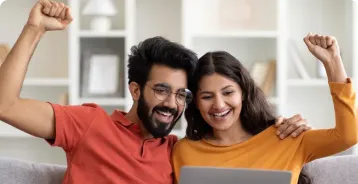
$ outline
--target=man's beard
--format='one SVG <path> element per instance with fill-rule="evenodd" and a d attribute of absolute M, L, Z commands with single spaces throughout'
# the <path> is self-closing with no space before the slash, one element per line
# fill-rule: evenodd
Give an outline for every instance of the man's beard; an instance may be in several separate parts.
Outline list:
<path fill-rule="evenodd" d="M 148 132 L 156 138 L 168 136 L 171 131 L 175 125 L 178 120 L 179 120 L 183 113 L 182 112 L 179 116 L 178 114 L 178 110 L 176 109 L 169 108 L 164 106 L 156 106 L 152 109 L 151 114 L 150 116 L 149 113 L 149 108 L 143 96 L 144 95 L 141 95 L 138 101 L 137 111 L 137 115 L 138 115 L 140 120 L 142 121 L 144 126 Z M 164 112 L 168 112 L 172 114 L 173 118 L 172 122 L 168 123 L 165 122 L 161 122 L 153 117 L 153 115 L 157 110 Z"/>

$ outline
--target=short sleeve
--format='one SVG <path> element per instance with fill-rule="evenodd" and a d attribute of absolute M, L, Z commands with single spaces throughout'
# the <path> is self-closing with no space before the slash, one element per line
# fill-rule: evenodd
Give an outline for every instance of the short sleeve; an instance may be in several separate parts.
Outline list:
<path fill-rule="evenodd" d="M 56 104 L 51 104 L 54 111 L 55 117 L 55 140 L 47 140 L 48 143 L 53 146 L 57 146 L 63 148 L 66 152 L 70 152 L 77 144 L 81 139 L 86 132 L 93 120 L 96 115 L 99 111 L 99 106 L 95 104 L 86 104 L 75 106 L 64 106 Z"/>

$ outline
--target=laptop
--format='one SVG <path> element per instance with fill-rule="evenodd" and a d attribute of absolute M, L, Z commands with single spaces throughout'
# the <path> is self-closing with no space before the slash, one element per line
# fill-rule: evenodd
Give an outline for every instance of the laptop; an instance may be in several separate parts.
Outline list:
<path fill-rule="evenodd" d="M 185 166 L 181 168 L 179 184 L 290 184 L 292 172 L 288 171 L 264 170 L 252 169 L 232 168 L 210 167 L 189 166 Z"/>

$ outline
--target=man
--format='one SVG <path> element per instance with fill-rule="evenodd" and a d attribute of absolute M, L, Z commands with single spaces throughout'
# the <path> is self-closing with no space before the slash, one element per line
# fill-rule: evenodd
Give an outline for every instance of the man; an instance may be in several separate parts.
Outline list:
<path fill-rule="evenodd" d="M 70 9 L 62 3 L 51 2 L 47 0 L 39 0 L 31 11 L 28 21 L 14 46 L 0 69 L 0 86 L 7 86 L 0 91 L 0 119 L 5 122 L 21 130 L 38 137 L 46 139 L 51 145 L 62 147 L 66 152 L 68 167 L 63 183 L 163 183 L 167 184 L 172 183 L 172 168 L 170 162 L 171 150 L 177 139 L 174 135 L 168 135 L 182 114 L 185 107 L 191 100 L 192 93 L 187 89 L 189 78 L 194 69 L 197 58 L 194 53 L 180 45 L 168 41 L 159 37 L 151 38 L 132 48 L 132 52 L 129 58 L 129 87 L 134 102 L 131 110 L 127 113 L 116 111 L 110 116 L 100 107 L 94 104 L 86 104 L 79 106 L 64 106 L 28 99 L 21 99 L 19 95 L 29 61 L 39 41 L 46 31 L 63 30 L 71 23 L 72 19 Z M 295 116 L 284 123 L 282 118 L 277 121 L 282 135 L 286 136 L 292 132 L 298 135 L 303 131 L 308 129 L 305 125 L 297 126 L 304 121 L 299 116 Z"/>

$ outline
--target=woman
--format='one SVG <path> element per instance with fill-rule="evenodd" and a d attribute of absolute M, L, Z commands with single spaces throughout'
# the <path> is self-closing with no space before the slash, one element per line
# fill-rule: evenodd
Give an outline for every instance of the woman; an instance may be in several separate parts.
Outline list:
<path fill-rule="evenodd" d="M 185 115 L 188 122 L 187 137 L 179 141 L 174 148 L 172 157 L 175 175 L 177 182 L 180 175 L 180 167 L 185 166 L 204 166 L 250 168 L 278 170 L 287 170 L 292 172 L 291 184 L 297 183 L 303 165 L 315 159 L 331 155 L 345 150 L 357 143 L 357 116 L 354 108 L 355 100 L 355 95 L 350 78 L 347 77 L 339 52 L 337 41 L 332 37 L 308 34 L 304 39 L 309 51 L 325 65 L 328 81 L 334 104 L 336 120 L 336 127 L 332 129 L 306 131 L 296 138 L 288 138 L 282 141 L 274 134 L 276 130 L 273 126 L 274 116 L 270 109 L 263 93 L 255 84 L 247 70 L 232 56 L 225 52 L 210 52 L 201 57 L 197 65 L 194 81 L 197 86 L 192 86 L 192 90 L 195 95 L 195 103 L 189 105 Z"/>

